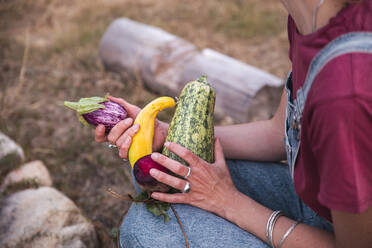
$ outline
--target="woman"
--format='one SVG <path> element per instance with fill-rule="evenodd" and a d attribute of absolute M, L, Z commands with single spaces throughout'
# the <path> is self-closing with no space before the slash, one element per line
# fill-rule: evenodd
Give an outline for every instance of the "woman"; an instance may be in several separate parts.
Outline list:
<path fill-rule="evenodd" d="M 286 82 L 287 94 L 283 93 L 280 105 L 275 115 L 271 120 L 231 126 L 215 127 L 215 164 L 209 164 L 175 143 L 165 145 L 189 163 L 191 170 L 179 163 L 154 152 L 152 158 L 185 179 L 176 178 L 153 169 L 150 174 L 158 180 L 182 191 L 189 185 L 192 189 L 187 193 L 172 194 L 152 193 L 153 198 L 175 204 L 192 247 L 372 247 L 372 164 L 370 160 L 372 152 L 372 59 L 371 37 L 372 25 L 372 0 L 358 1 L 330 0 L 281 0 L 290 14 L 288 25 L 292 71 Z M 153 217 L 143 206 L 133 204 L 123 222 L 121 230 L 121 247 L 183 247 L 185 242 L 174 216 L 169 223 L 163 223 L 162 219 Z M 119 156 L 127 159 L 127 152 L 138 126 L 132 126 L 133 119 L 128 119 L 116 125 L 106 138 L 103 126 L 98 126 L 95 133 L 97 142 L 107 141 L 120 147 Z M 154 142 L 154 150 L 159 151 L 163 144 L 168 128 L 167 124 L 157 121 Z M 130 117 L 135 118 L 140 109 L 118 98 L 110 98 L 128 109 Z M 289 168 L 279 163 L 268 163 L 263 161 L 280 161 L 288 158 Z M 362 45 L 348 41 L 352 38 Z M 347 48 L 342 46 L 348 42 L 352 44 Z M 364 33 L 352 37 L 356 31 Z M 233 160 L 225 161 L 225 157 Z"/>

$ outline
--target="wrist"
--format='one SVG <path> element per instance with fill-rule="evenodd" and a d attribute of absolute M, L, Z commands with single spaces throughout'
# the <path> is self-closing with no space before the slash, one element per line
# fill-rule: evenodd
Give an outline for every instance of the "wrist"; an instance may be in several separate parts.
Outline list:
<path fill-rule="evenodd" d="M 235 189 L 233 191 L 225 195 L 228 196 L 224 198 L 224 204 L 222 204 L 222 207 L 217 214 L 223 218 L 224 218 L 232 222 L 234 221 L 235 217 L 234 215 L 239 211 L 239 206 L 240 206 L 239 202 L 241 202 L 242 193 Z"/>
<path fill-rule="evenodd" d="M 231 194 L 225 201 L 226 206 L 223 210 L 221 217 L 226 219 L 235 224 L 241 228 L 253 234 L 258 237 L 262 237 L 261 236 L 260 230 L 265 230 L 266 226 L 267 220 L 272 211 L 237 190 Z"/>

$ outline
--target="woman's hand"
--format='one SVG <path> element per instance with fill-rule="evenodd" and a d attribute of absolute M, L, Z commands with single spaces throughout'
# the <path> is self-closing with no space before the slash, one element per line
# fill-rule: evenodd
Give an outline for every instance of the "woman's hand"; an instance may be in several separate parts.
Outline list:
<path fill-rule="evenodd" d="M 106 137 L 105 133 L 105 129 L 104 125 L 98 125 L 95 130 L 95 140 L 98 142 L 103 142 L 107 141 L 112 144 L 116 145 L 119 150 L 119 156 L 124 159 L 128 159 L 128 151 L 130 146 L 132 142 L 132 138 L 139 129 L 139 125 L 133 125 L 134 120 L 137 116 L 141 110 L 138 106 L 133 105 L 127 102 L 123 99 L 110 96 L 108 96 L 108 99 L 121 105 L 127 110 L 128 116 L 126 119 L 121 121 L 114 126 Z M 166 137 L 168 130 L 168 124 L 157 120 L 155 120 L 155 125 L 153 147 L 153 151 L 159 151 L 162 147 Z"/>
<path fill-rule="evenodd" d="M 173 203 L 184 203 L 192 205 L 214 213 L 223 217 L 225 211 L 224 207 L 229 199 L 229 197 L 234 195 L 238 192 L 235 187 L 226 164 L 221 144 L 216 137 L 215 144 L 215 162 L 210 164 L 200 158 L 185 148 L 175 143 L 166 143 L 165 146 L 171 151 L 176 154 L 187 162 L 191 169 L 191 173 L 187 180 L 181 179 L 167 174 L 155 169 L 151 169 L 150 173 L 155 179 L 172 187 L 183 191 L 188 180 L 191 190 L 187 193 L 182 193 L 170 194 L 155 192 L 151 194 L 153 198 L 161 201 Z M 152 159 L 161 164 L 179 176 L 184 177 L 188 174 L 188 167 L 159 153 L 152 153 Z"/>

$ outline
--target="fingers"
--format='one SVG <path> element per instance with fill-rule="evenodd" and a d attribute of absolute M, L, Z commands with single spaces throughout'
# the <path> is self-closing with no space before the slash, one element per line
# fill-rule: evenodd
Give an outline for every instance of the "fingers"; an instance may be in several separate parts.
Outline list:
<path fill-rule="evenodd" d="M 152 159 L 165 167 L 176 174 L 181 176 L 184 177 L 187 175 L 189 170 L 188 167 L 163 155 L 158 153 L 153 153 L 151 156 Z"/>
<path fill-rule="evenodd" d="M 101 124 L 97 126 L 95 130 L 95 141 L 101 143 L 101 142 L 105 142 L 106 141 L 105 132 L 105 126 Z"/>
<path fill-rule="evenodd" d="M 114 126 L 111 130 L 107 137 L 107 139 L 111 144 L 115 144 L 118 138 L 132 125 L 133 120 L 132 118 L 128 118 L 122 121 L 121 121 Z"/>
<path fill-rule="evenodd" d="M 139 125 L 137 124 L 126 130 L 123 135 L 120 136 L 116 142 L 116 144 L 119 149 L 119 156 L 122 158 L 127 158 L 128 151 L 131 145 L 132 140 L 133 136 L 137 133 L 139 129 Z"/>
<path fill-rule="evenodd" d="M 175 177 L 163 172 L 156 169 L 151 169 L 150 171 L 150 175 L 158 181 L 168 185 L 174 188 L 182 191 L 185 187 L 187 182 L 185 180 Z"/>
<path fill-rule="evenodd" d="M 116 141 L 116 146 L 120 148 L 123 144 L 127 142 L 138 132 L 139 128 L 139 124 L 136 124 L 126 130 Z"/>
<path fill-rule="evenodd" d="M 163 145 L 172 152 L 179 156 L 179 157 L 183 159 L 191 166 L 192 166 L 199 163 L 204 160 L 201 159 L 190 151 L 182 146 L 176 143 L 171 142 L 167 142 Z"/>
<path fill-rule="evenodd" d="M 135 118 L 137 116 L 141 109 L 135 105 L 133 105 L 129 103 L 123 99 L 121 98 L 117 98 L 112 96 L 108 96 L 108 99 L 111 101 L 118 103 L 124 107 L 128 113 L 129 116 L 133 118 Z"/>
<path fill-rule="evenodd" d="M 178 193 L 174 194 L 169 194 L 163 193 L 155 192 L 151 194 L 151 197 L 157 200 L 164 201 L 162 202 L 179 203 L 187 203 L 187 194 Z"/>

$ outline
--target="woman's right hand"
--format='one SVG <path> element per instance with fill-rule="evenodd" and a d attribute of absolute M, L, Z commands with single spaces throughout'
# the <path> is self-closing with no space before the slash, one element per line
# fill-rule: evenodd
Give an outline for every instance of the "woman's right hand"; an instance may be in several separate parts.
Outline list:
<path fill-rule="evenodd" d="M 123 99 L 110 96 L 108 96 L 108 99 L 121 105 L 127 110 L 128 116 L 126 119 L 121 121 L 115 125 L 107 135 L 105 135 L 105 129 L 104 125 L 98 125 L 95 130 L 95 140 L 98 142 L 105 142 L 107 141 L 114 145 L 116 145 L 119 151 L 119 156 L 124 159 L 128 159 L 128 151 L 130 146 L 132 142 L 132 138 L 139 129 L 139 125 L 132 125 L 135 119 L 141 110 L 138 106 L 133 105 L 127 102 Z M 155 126 L 153 144 L 153 150 L 158 152 L 162 148 L 168 131 L 168 124 L 155 119 Z"/>

